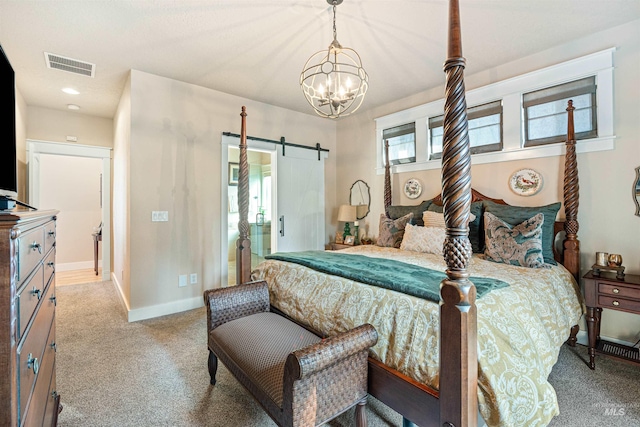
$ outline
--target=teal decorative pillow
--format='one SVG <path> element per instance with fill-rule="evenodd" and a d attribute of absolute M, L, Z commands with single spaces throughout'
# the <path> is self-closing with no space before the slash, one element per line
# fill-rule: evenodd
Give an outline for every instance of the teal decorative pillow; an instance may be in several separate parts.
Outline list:
<path fill-rule="evenodd" d="M 410 221 L 413 216 L 413 212 L 395 220 L 393 219 L 387 218 L 385 214 L 381 214 L 379 229 L 379 235 L 376 244 L 382 247 L 391 247 L 400 248 L 403 238 L 406 225 Z"/>
<path fill-rule="evenodd" d="M 388 211 L 389 217 L 394 220 L 403 217 L 409 213 L 413 213 L 413 218 L 412 220 L 414 224 L 419 226 L 423 226 L 424 224 L 422 220 L 422 213 L 429 208 L 431 204 L 431 200 L 426 200 L 428 201 L 424 201 L 418 205 L 410 205 L 412 206 L 405 205 L 389 206 Z"/>
<path fill-rule="evenodd" d="M 532 217 L 538 213 L 542 213 L 544 217 L 542 229 L 542 247 L 544 262 L 553 265 L 557 265 L 553 255 L 554 233 L 554 225 L 556 217 L 561 205 L 560 202 L 544 206 L 536 207 L 522 207 L 497 204 L 493 202 L 484 200 L 484 212 L 490 212 L 507 223 L 513 226 L 518 224 Z M 486 231 L 486 224 L 484 228 Z"/>
<path fill-rule="evenodd" d="M 485 232 L 485 256 L 487 260 L 507 264 L 532 268 L 544 267 L 544 259 L 542 253 L 542 228 L 544 221 L 544 215 L 539 213 L 517 225 L 512 226 L 489 212 L 485 212 L 484 216 Z"/>

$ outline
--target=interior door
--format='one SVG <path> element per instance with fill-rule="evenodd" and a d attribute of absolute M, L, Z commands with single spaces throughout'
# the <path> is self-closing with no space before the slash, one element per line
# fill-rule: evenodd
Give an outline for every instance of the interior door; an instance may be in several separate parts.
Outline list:
<path fill-rule="evenodd" d="M 318 151 L 287 146 L 283 155 L 282 148 L 278 148 L 276 179 L 277 216 L 272 219 L 272 229 L 276 227 L 275 240 L 275 247 L 277 252 L 287 252 L 309 250 L 322 250 L 324 246 L 325 223 L 324 218 L 324 160 L 326 156 L 326 152 L 321 152 L 319 161 Z"/>

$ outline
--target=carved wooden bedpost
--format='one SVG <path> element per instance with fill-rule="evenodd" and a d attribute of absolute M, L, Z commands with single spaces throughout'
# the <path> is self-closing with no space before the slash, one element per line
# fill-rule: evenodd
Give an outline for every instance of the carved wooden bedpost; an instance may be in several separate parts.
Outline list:
<path fill-rule="evenodd" d="M 239 149 L 240 149 L 238 187 L 239 219 L 238 225 L 239 233 L 239 237 L 236 243 L 236 283 L 239 284 L 250 281 L 251 261 L 251 242 L 249 238 L 249 224 L 248 219 L 249 197 L 249 168 L 247 156 L 246 129 L 246 109 L 243 105 L 241 115 L 241 133 Z"/>
<path fill-rule="evenodd" d="M 565 232 L 566 236 L 563 242 L 564 252 L 564 261 L 563 265 L 571 272 L 579 284 L 580 274 L 580 249 L 577 234 L 579 228 L 579 224 L 577 219 L 579 203 L 579 184 L 574 127 L 573 111 L 575 110 L 572 100 L 569 100 L 567 109 L 568 117 L 568 122 L 564 176 L 564 190 L 565 226 Z"/>
<path fill-rule="evenodd" d="M 443 187 L 442 192 L 447 235 L 444 245 L 444 256 L 447 267 L 447 278 L 441 282 L 440 325 L 440 426 L 477 426 L 477 335 L 476 288 L 469 278 L 467 267 L 473 254 L 468 235 L 468 223 L 471 200 L 471 165 L 465 93 L 463 74 L 465 61 L 462 55 L 459 6 L 457 0 L 449 0 L 449 29 L 448 58 L 444 65 L 446 77 L 443 149 L 442 160 Z"/>
<path fill-rule="evenodd" d="M 384 140 L 385 148 L 385 161 L 384 194 L 384 207 L 386 216 L 389 217 L 388 209 L 392 202 L 391 183 L 390 170 L 389 151 L 389 147 L 388 140 Z"/>

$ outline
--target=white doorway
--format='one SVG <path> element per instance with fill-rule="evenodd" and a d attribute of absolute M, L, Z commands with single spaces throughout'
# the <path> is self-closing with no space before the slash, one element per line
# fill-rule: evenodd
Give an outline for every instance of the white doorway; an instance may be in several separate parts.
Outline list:
<path fill-rule="evenodd" d="M 28 140 L 29 205 L 42 209 L 59 209 L 57 225 L 57 270 L 59 278 L 73 282 L 84 281 L 110 280 L 111 269 L 110 212 L 111 149 L 107 148 Z"/>
<path fill-rule="evenodd" d="M 261 257 L 254 257 L 254 251 L 262 253 L 282 251 L 322 250 L 324 245 L 324 160 L 328 156 L 327 152 L 291 146 L 287 146 L 283 156 L 282 146 L 261 140 L 247 138 L 248 151 L 260 152 L 269 156 L 270 162 L 268 169 L 266 164 L 259 166 L 263 181 L 261 190 L 268 186 L 269 190 L 259 201 L 266 206 L 266 199 L 271 199 L 269 216 L 269 223 L 268 233 L 265 228 L 256 231 L 262 238 L 260 243 L 252 237 L 252 267 L 255 267 L 254 260 L 259 261 Z M 232 200 L 235 188 L 229 185 L 229 163 L 235 163 L 234 150 L 239 146 L 239 138 L 234 135 L 223 135 L 221 155 L 222 172 L 221 187 L 221 229 L 222 243 L 221 252 L 222 284 L 234 284 L 235 269 L 229 268 L 231 252 L 236 250 L 237 230 L 237 216 L 230 215 L 230 195 Z M 251 227 L 252 222 L 259 223 L 250 212 L 248 219 Z M 258 194 L 250 191 L 253 198 Z"/>

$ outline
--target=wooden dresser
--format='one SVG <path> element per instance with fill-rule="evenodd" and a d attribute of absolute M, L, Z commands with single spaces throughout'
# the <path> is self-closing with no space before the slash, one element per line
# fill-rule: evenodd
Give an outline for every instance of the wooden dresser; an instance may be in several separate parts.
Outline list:
<path fill-rule="evenodd" d="M 56 211 L 0 211 L 0 426 L 56 426 L 60 405 L 56 387 L 55 364 L 56 347 L 55 338 L 55 273 Z"/>

